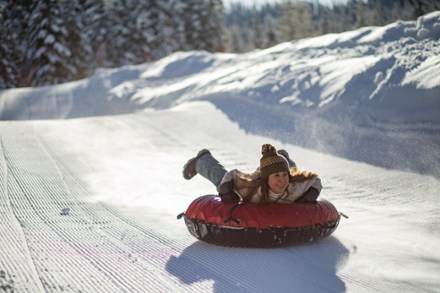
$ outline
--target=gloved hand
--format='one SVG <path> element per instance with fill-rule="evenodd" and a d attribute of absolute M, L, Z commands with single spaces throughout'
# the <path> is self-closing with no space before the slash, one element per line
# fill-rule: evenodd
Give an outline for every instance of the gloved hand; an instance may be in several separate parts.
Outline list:
<path fill-rule="evenodd" d="M 230 194 L 220 195 L 218 196 L 220 196 L 222 201 L 228 202 L 233 201 L 239 201 L 240 199 L 240 197 L 234 192 Z"/>
<path fill-rule="evenodd" d="M 319 191 L 316 188 L 310 187 L 303 195 L 298 198 L 295 202 L 299 203 L 312 202 L 316 202 L 317 199 L 319 195 Z"/>
<path fill-rule="evenodd" d="M 240 199 L 240 198 L 234 191 L 234 182 L 232 181 L 228 181 L 224 182 L 217 187 L 218 193 L 219 191 L 219 196 L 221 197 L 222 201 L 235 201 Z"/>

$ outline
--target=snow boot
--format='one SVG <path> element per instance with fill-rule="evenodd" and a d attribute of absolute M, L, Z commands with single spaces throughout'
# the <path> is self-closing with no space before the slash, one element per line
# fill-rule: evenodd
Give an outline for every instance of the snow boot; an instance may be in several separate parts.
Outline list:
<path fill-rule="evenodd" d="M 294 161 L 290 159 L 289 155 L 287 151 L 283 149 L 281 149 L 277 151 L 278 154 L 282 156 L 288 161 L 289 165 L 289 167 L 295 169 L 293 170 L 297 170 L 297 167 Z"/>
<path fill-rule="evenodd" d="M 186 164 L 184 165 L 182 173 L 184 178 L 187 180 L 189 180 L 194 177 L 197 173 L 196 168 L 196 163 L 199 158 L 206 154 L 210 154 L 210 151 L 206 149 L 203 149 L 198 152 L 197 156 L 188 160 Z"/>

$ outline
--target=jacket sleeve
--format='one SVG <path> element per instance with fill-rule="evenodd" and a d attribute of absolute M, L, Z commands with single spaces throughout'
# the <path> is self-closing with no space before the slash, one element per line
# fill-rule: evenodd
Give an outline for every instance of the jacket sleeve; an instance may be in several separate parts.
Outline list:
<path fill-rule="evenodd" d="M 220 183 L 217 187 L 217 192 L 218 190 L 219 195 L 226 194 L 227 194 L 233 191 L 234 187 L 234 180 L 233 173 L 232 171 L 228 171 L 223 177 Z"/>
<path fill-rule="evenodd" d="M 309 188 L 297 199 L 294 201 L 299 203 L 306 202 L 316 202 L 317 199 L 322 189 L 322 185 L 321 181 L 319 177 L 313 177 L 313 182 Z"/>
<path fill-rule="evenodd" d="M 313 178 L 315 179 L 314 180 L 311 186 L 311 187 L 316 189 L 318 191 L 318 195 L 320 193 L 323 187 L 322 184 L 321 179 L 317 176 Z"/>
<path fill-rule="evenodd" d="M 234 190 L 234 186 L 233 173 L 229 172 L 224 175 L 224 176 L 217 189 L 219 195 L 223 201 L 235 201 L 240 199 L 240 198 L 236 193 Z"/>

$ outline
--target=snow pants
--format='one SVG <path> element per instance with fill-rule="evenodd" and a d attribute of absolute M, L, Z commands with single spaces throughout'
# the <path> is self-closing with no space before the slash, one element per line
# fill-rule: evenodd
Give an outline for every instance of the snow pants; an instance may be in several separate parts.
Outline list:
<path fill-rule="evenodd" d="M 212 154 L 208 153 L 198 158 L 195 165 L 195 169 L 197 173 L 206 178 L 210 181 L 217 187 L 221 184 L 220 183 L 227 171 L 218 161 L 218 160 L 213 157 Z"/>

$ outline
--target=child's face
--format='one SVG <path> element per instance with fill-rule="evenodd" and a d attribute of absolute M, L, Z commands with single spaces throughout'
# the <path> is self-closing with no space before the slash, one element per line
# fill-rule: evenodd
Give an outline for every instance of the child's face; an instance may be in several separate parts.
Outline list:
<path fill-rule="evenodd" d="M 268 184 L 269 188 L 273 193 L 277 193 L 278 194 L 284 192 L 287 187 L 289 183 L 289 176 L 287 172 L 278 172 L 273 174 L 269 175 L 268 180 Z"/>

